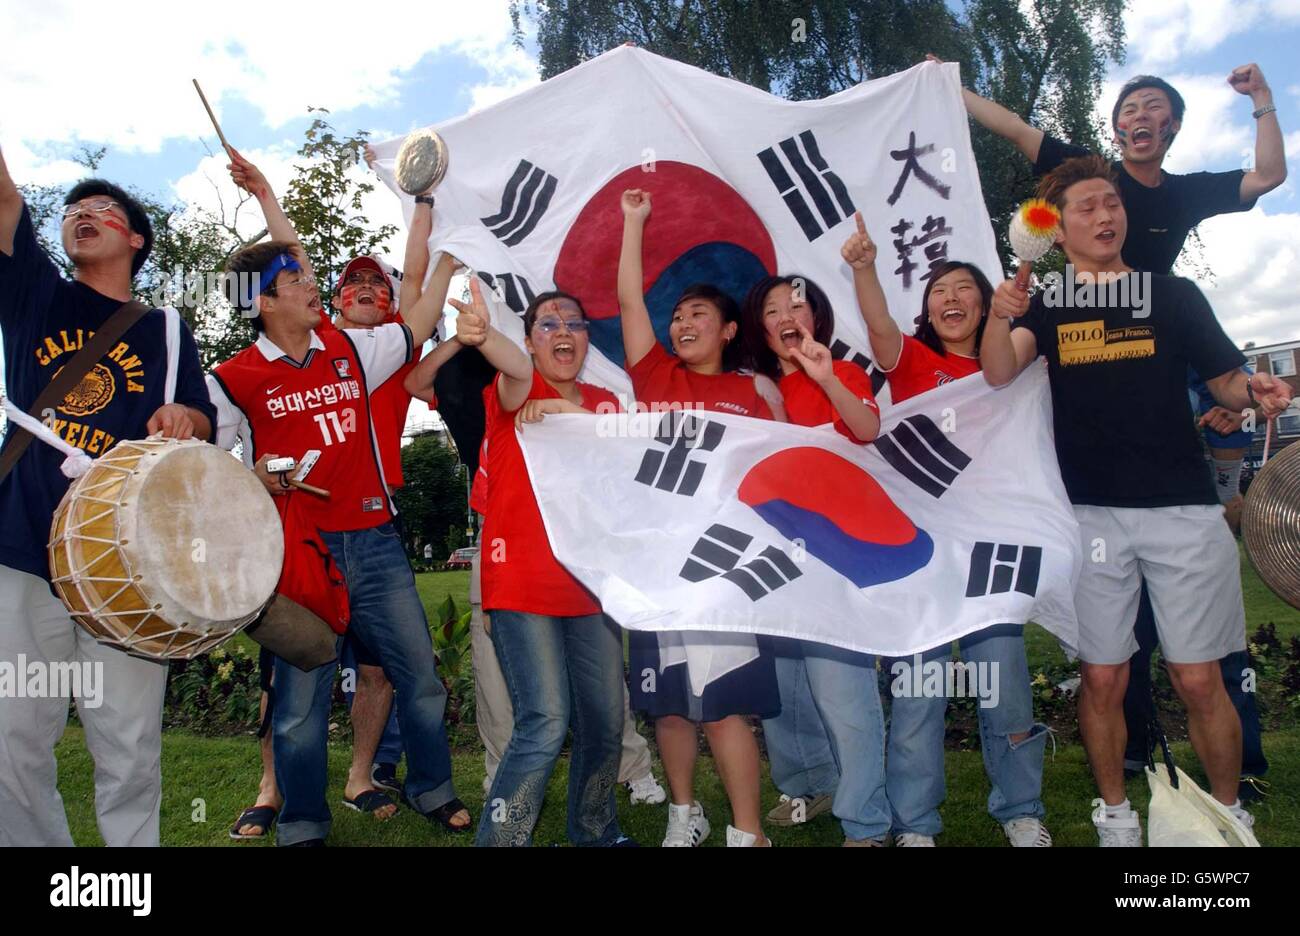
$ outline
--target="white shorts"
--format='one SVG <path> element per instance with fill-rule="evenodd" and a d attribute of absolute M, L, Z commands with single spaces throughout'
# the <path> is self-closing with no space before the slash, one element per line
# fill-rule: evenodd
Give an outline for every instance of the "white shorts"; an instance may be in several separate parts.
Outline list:
<path fill-rule="evenodd" d="M 1074 602 L 1079 624 L 1078 658 L 1091 664 L 1125 664 L 1138 647 L 1134 633 L 1141 583 L 1145 579 L 1152 603 L 1160 645 L 1165 659 L 1173 663 L 1198 663 L 1216 661 L 1247 646 L 1238 549 L 1219 505 L 1196 505 L 1150 508 L 1117 508 L 1075 504 L 1074 510 L 1080 529 L 1083 562 Z"/>

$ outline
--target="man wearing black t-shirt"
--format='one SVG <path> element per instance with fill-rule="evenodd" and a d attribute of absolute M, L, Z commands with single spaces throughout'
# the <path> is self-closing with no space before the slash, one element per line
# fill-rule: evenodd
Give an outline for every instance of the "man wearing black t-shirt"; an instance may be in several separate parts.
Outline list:
<path fill-rule="evenodd" d="M 103 645 L 73 621 L 50 589 L 47 550 L 53 512 L 71 482 L 59 471 L 65 455 L 35 440 L 0 484 L 0 664 L 25 683 L 24 690 L 0 696 L 0 845 L 72 845 L 57 781 L 54 750 L 67 720 L 68 698 L 50 690 L 56 671 L 88 670 L 98 687 L 82 686 L 77 710 L 95 766 L 95 806 L 100 831 L 107 845 L 159 845 L 161 720 L 167 668 Z M 126 192 L 101 180 L 82 181 L 66 196 L 62 232 L 63 247 L 74 266 L 74 279 L 66 280 L 37 242 L 31 216 L 0 155 L 0 329 L 3 333 L 6 391 L 15 406 L 26 411 L 88 337 L 131 298 L 131 282 L 148 255 L 152 239 L 148 216 Z M 174 404 L 164 403 L 167 362 L 164 312 L 154 309 L 134 323 L 88 376 L 56 407 L 46 425 L 85 454 L 97 457 L 121 439 L 139 439 L 159 431 L 166 437 L 211 439 L 215 419 L 192 335 L 182 323 Z M 30 692 L 32 672 L 45 673 L 42 691 Z M 11 446 L 17 436 L 11 425 L 4 442 Z"/>
<path fill-rule="evenodd" d="M 1143 75 L 1131 79 L 1120 90 L 1111 114 L 1114 142 L 1123 157 L 1112 163 L 1130 224 L 1122 258 L 1133 269 L 1168 275 L 1190 231 L 1201 221 L 1216 215 L 1250 210 L 1258 197 L 1281 185 L 1287 176 L 1283 137 L 1269 87 L 1259 67 L 1253 63 L 1235 69 L 1227 80 L 1234 90 L 1251 98 L 1257 123 L 1254 170 L 1171 174 L 1161 168 L 1182 124 L 1185 107 L 1180 92 L 1158 77 Z M 1007 109 L 964 89 L 963 96 L 968 112 L 984 127 L 1013 143 L 1032 163 L 1035 176 L 1050 172 L 1066 159 L 1089 154 L 1085 148 L 1066 143 L 1034 127 Z M 1145 762 L 1148 745 L 1147 729 L 1152 705 L 1150 663 L 1157 637 L 1151 604 L 1144 588 L 1137 619 L 1138 644 L 1125 706 L 1129 737 L 1126 767 L 1137 769 Z M 1268 767 L 1262 748 L 1258 712 L 1253 699 L 1243 688 L 1250 656 L 1244 651 L 1223 658 L 1222 671 L 1248 740 L 1244 767 L 1251 776 L 1261 775 Z M 1225 424 L 1234 417 L 1223 409 L 1206 414 Z M 1243 776 L 1241 790 L 1253 796 L 1257 788 Z M 1208 437 L 1215 459 L 1228 456 L 1212 449 L 1219 437 Z M 1188 389 L 1196 390 L 1201 381 L 1192 374 Z"/>
<path fill-rule="evenodd" d="M 1287 176 L 1283 137 L 1269 86 L 1257 65 L 1249 64 L 1234 70 L 1227 80 L 1236 91 L 1251 98 L 1257 123 L 1254 171 L 1199 172 L 1179 175 L 1164 171 L 1161 167 L 1183 123 L 1184 101 L 1177 91 L 1160 78 L 1142 74 L 1125 83 L 1112 110 L 1113 140 L 1122 157 L 1112 164 L 1129 219 L 1129 234 L 1122 257 L 1130 268 L 1168 275 L 1190 231 L 1202 220 L 1216 215 L 1249 210 L 1260 196 L 1280 186 Z M 1030 125 L 1008 109 L 964 89 L 963 98 L 969 114 L 985 128 L 1013 143 L 1030 161 L 1037 176 L 1051 171 L 1066 159 L 1089 154 L 1089 150 L 1062 141 Z"/>
<path fill-rule="evenodd" d="M 1081 733 L 1102 799 L 1093 815 L 1102 845 L 1141 845 L 1139 820 L 1126 799 L 1123 778 L 1125 736 L 1123 699 L 1136 642 L 1132 631 L 1142 577 L 1147 582 L 1172 683 L 1187 708 L 1190 738 L 1208 776 L 1212 795 L 1248 824 L 1252 821 L 1236 797 L 1241 760 L 1241 725 L 1224 688 L 1218 660 L 1244 647 L 1244 616 L 1237 551 L 1203 461 L 1185 387 L 1188 365 L 1203 375 L 1217 402 L 1235 411 L 1259 405 L 1267 417 L 1284 410 L 1291 400 L 1290 387 L 1267 374 L 1245 375 L 1242 355 L 1226 336 L 1194 283 L 1176 277 L 1142 274 L 1147 287 L 1125 293 L 1095 288 L 1087 304 L 1066 300 L 1059 287 L 1031 298 L 1010 280 L 998 287 L 981 345 L 981 367 L 991 386 L 1005 385 L 1041 354 L 1047 358 L 1061 475 L 1080 524 L 1083 565 L 1075 597 L 1082 679 L 1079 708 Z M 1075 284 L 1115 283 L 1136 273 L 1121 257 L 1128 222 L 1113 169 L 1098 156 L 1070 159 L 1044 178 L 1038 193 L 1062 210 L 1060 242 L 1073 269 Z"/>

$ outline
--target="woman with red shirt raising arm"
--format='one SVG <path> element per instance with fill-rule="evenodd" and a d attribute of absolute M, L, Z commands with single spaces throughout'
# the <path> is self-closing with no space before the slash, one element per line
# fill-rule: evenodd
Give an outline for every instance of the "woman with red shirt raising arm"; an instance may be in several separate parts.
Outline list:
<path fill-rule="evenodd" d="M 685 664 L 662 666 L 656 633 L 629 631 L 632 707 L 655 720 L 655 733 L 672 795 L 664 847 L 694 847 L 708 835 L 710 826 L 692 792 L 697 749 L 696 723 L 702 724 L 731 805 L 734 825 L 727 828 L 728 846 L 768 845 L 760 820 L 759 751 L 745 716 L 773 717 L 781 710 L 772 655 L 760 638 L 758 657 L 709 683 L 699 697 L 693 694 Z M 738 309 L 735 301 L 711 284 L 689 286 L 676 303 L 669 331 L 675 355 L 671 355 L 657 342 L 644 296 L 641 237 L 650 211 L 650 194 L 639 189 L 623 192 L 624 233 L 617 280 L 625 360 L 638 403 L 677 405 L 770 419 L 773 412 L 752 377 L 727 371 L 724 362 L 738 356 L 736 340 Z M 693 644 L 725 641 L 717 635 L 683 634 L 682 639 Z M 777 398 L 769 379 L 767 392 Z"/>
<path fill-rule="evenodd" d="M 974 264 L 950 260 L 933 270 L 923 295 L 915 336 L 904 336 L 890 315 L 874 266 L 877 251 L 857 213 L 857 230 L 842 247 L 842 256 L 853 270 L 855 288 L 876 363 L 886 372 L 895 404 L 980 370 L 979 349 L 993 296 L 992 284 Z M 999 703 L 979 709 L 982 754 L 992 788 L 986 807 L 1015 847 L 1049 847 L 1053 841 L 1042 821 L 1045 811 L 1041 798 L 1042 769 L 1048 728 L 1035 722 L 1022 625 L 1005 622 L 960 638 L 959 645 L 966 664 L 990 664 L 999 677 Z M 896 695 L 892 700 L 887 757 L 887 792 L 893 812 L 895 844 L 906 846 L 933 846 L 942 827 L 938 809 L 945 796 L 944 751 L 946 696 L 918 698 Z M 922 664 L 950 659 L 950 643 L 924 652 Z M 895 686 L 910 687 L 911 679 L 894 679 Z"/>
<path fill-rule="evenodd" d="M 782 712 L 763 723 L 773 783 L 793 802 L 802 799 L 805 820 L 820 796 L 827 800 L 845 832 L 845 846 L 883 846 L 892 822 L 885 784 L 885 730 L 874 656 L 807 641 L 781 639 L 773 641 Z M 834 328 L 833 310 L 826 294 L 807 277 L 771 276 L 754 285 L 742 306 L 741 329 L 748 365 L 777 382 L 791 424 L 825 427 L 861 445 L 875 440 L 881 424 L 868 373 L 853 362 L 833 360 L 828 347 Z M 792 809 L 784 804 L 768 815 L 770 821 L 793 823 Z M 823 483 L 816 477 L 803 479 L 805 485 Z"/>
<path fill-rule="evenodd" d="M 472 304 L 449 300 L 459 312 L 456 338 L 462 345 L 477 346 L 499 373 L 487 399 L 492 466 L 482 537 L 481 580 L 483 611 L 491 613 L 491 636 L 514 709 L 513 731 L 490 788 L 476 838 L 476 846 L 530 845 L 548 782 L 572 721 L 574 731 L 568 787 L 568 836 L 576 845 L 633 845 L 619 832 L 615 801 L 623 719 L 623 664 L 621 630 L 604 616 L 596 599 L 559 564 L 552 553 L 515 430 L 548 414 L 594 412 L 600 403 L 617 410 L 617 399 L 606 390 L 577 381 L 588 349 L 587 319 L 579 300 L 560 292 L 542 293 L 530 303 L 524 314 L 527 355 L 491 325 L 477 279 L 471 279 Z"/>

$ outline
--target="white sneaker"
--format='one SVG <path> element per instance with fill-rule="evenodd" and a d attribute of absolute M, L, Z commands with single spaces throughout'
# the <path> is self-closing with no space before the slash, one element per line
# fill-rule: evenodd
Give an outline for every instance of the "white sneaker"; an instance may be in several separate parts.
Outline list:
<path fill-rule="evenodd" d="M 698 847 L 709 835 L 710 827 L 699 802 L 695 801 L 692 805 L 679 805 L 670 803 L 668 825 L 662 847 Z"/>
<path fill-rule="evenodd" d="M 728 824 L 726 832 L 726 843 L 727 847 L 754 847 L 758 837 L 756 834 L 744 832 Z M 770 847 L 772 844 L 770 839 L 766 839 L 763 847 Z"/>
<path fill-rule="evenodd" d="M 1098 798 L 1091 801 L 1095 808 L 1092 814 L 1092 820 L 1099 834 L 1099 847 L 1142 847 L 1142 833 L 1138 814 L 1130 808 L 1118 815 L 1109 815 L 1103 799 Z"/>
<path fill-rule="evenodd" d="M 667 797 L 666 791 L 657 781 L 653 774 L 649 772 L 642 777 L 631 780 L 625 784 L 630 794 L 630 803 L 634 805 L 642 803 L 649 805 L 656 805 L 665 801 Z"/>
<path fill-rule="evenodd" d="M 916 833 L 899 833 L 894 838 L 894 843 L 895 847 L 936 847 L 935 837 Z"/>
<path fill-rule="evenodd" d="M 1248 829 L 1252 830 L 1255 823 L 1255 817 L 1244 809 L 1239 800 L 1236 804 L 1226 808 Z"/>
<path fill-rule="evenodd" d="M 1002 827 L 1012 847 L 1052 847 L 1052 838 L 1045 826 L 1039 819 L 1032 817 L 1020 817 L 1004 823 Z"/>

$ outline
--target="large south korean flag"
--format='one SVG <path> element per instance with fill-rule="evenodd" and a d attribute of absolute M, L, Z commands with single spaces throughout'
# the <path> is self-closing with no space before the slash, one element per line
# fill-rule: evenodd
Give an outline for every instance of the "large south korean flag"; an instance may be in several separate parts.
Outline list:
<path fill-rule="evenodd" d="M 624 628 L 776 635 L 822 642 L 857 651 L 903 657 L 994 624 L 1035 620 L 1071 647 L 1078 647 L 1072 596 L 1080 562 L 1079 532 L 1056 466 L 1045 362 L 1038 361 L 1006 388 L 993 390 L 977 374 L 892 406 L 875 443 L 856 446 L 829 427 L 808 428 L 721 413 L 678 411 L 609 416 L 548 416 L 519 435 L 554 554 Z"/>
<path fill-rule="evenodd" d="M 926 63 L 817 101 L 793 102 L 633 47 L 620 47 L 492 107 L 437 125 L 450 150 L 450 168 L 438 191 L 431 248 L 450 251 L 492 287 L 499 301 L 498 326 L 522 342 L 518 315 L 536 293 L 558 287 L 580 297 L 593 321 L 592 350 L 582 379 L 627 392 L 615 288 L 622 223 L 618 197 L 628 187 L 650 190 L 654 209 L 645 231 L 644 286 L 656 333 L 667 347 L 671 307 L 685 285 L 712 282 L 741 300 L 752 283 L 768 273 L 801 274 L 821 284 L 833 301 L 837 319 L 832 353 L 870 366 L 865 328 L 856 307 L 850 272 L 838 254 L 859 209 L 880 249 L 877 265 L 893 315 L 910 334 L 931 267 L 948 258 L 973 261 L 995 282 L 1003 279 L 970 145 L 957 65 Z M 391 170 L 401 140 L 376 143 L 377 172 L 402 197 L 409 217 L 414 202 L 396 189 Z"/>

